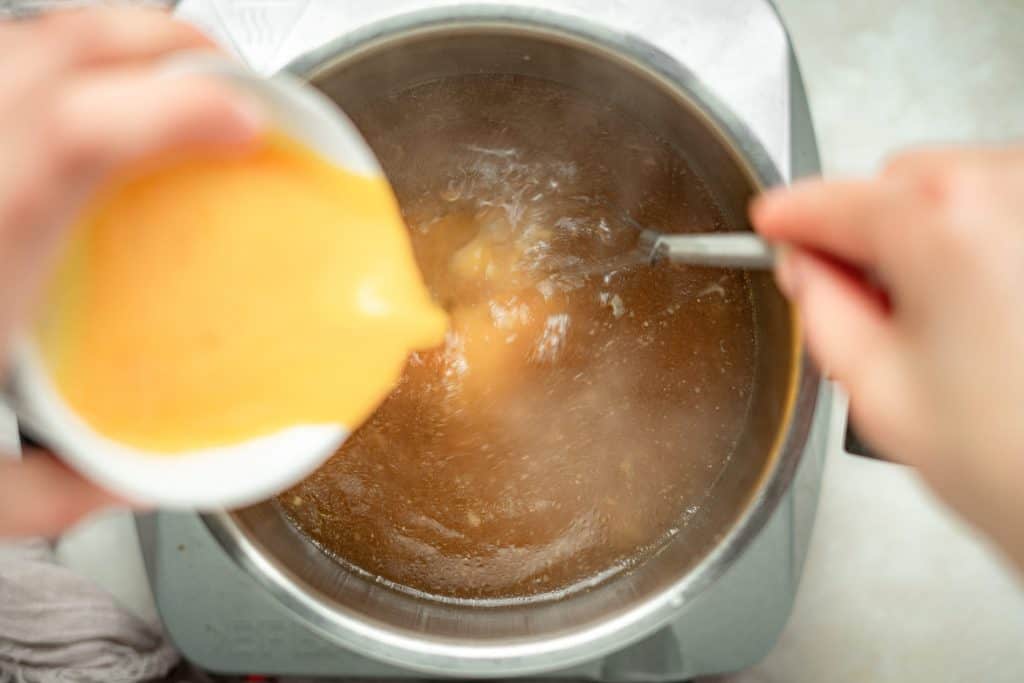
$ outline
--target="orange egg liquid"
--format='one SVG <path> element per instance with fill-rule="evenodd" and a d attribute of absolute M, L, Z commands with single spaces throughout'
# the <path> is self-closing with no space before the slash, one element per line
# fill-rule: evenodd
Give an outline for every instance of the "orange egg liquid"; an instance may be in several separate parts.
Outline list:
<path fill-rule="evenodd" d="M 283 136 L 274 135 L 243 156 L 200 153 L 168 160 L 112 185 L 97 197 L 74 230 L 35 329 L 37 347 L 63 400 L 97 432 L 114 440 L 151 451 L 168 453 L 229 444 L 301 424 L 339 424 L 355 429 L 394 388 L 409 352 L 441 344 L 448 322 L 425 289 L 396 200 L 385 178 L 349 174 Z"/>

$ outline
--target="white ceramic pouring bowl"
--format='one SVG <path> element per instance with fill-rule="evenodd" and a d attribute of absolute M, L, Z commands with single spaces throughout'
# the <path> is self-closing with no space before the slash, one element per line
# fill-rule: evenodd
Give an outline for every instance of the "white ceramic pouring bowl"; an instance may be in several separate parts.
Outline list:
<path fill-rule="evenodd" d="M 170 454 L 145 452 L 114 441 L 96 432 L 67 405 L 56 389 L 30 337 L 19 339 L 14 353 L 11 390 L 12 404 L 25 430 L 90 479 L 131 501 L 163 507 L 213 509 L 241 506 L 263 500 L 302 480 L 320 466 L 344 441 L 350 430 L 338 424 L 299 425 L 235 445 Z M 202 75 L 223 79 L 263 102 L 275 127 L 348 170 L 367 176 L 383 176 L 379 163 L 351 121 L 331 101 L 301 81 L 285 73 L 268 80 L 219 55 L 198 53 L 176 56 L 165 64 L 167 79 L 191 75 Z"/>

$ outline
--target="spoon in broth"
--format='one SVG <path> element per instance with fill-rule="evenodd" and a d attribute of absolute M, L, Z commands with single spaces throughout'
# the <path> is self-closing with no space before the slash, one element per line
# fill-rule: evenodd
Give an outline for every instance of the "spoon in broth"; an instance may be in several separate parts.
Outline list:
<path fill-rule="evenodd" d="M 564 269 L 559 274 L 575 276 L 586 276 L 608 273 L 620 269 L 648 265 L 652 266 L 662 262 L 682 265 L 751 270 L 770 270 L 774 268 L 777 258 L 777 248 L 755 234 L 746 232 L 668 234 L 649 229 L 641 229 L 635 248 L 611 258 Z"/>
<path fill-rule="evenodd" d="M 664 234 L 651 230 L 643 230 L 638 241 L 637 250 L 642 254 L 647 254 L 647 260 L 652 264 L 663 261 L 676 264 L 754 270 L 771 270 L 776 263 L 776 248 L 755 234 L 744 232 L 720 233 Z"/>

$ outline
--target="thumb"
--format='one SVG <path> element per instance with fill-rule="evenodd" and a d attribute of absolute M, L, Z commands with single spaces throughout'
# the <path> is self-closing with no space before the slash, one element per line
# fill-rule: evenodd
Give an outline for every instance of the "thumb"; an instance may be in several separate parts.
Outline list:
<path fill-rule="evenodd" d="M 55 536 L 92 512 L 126 503 L 92 484 L 48 453 L 31 453 L 22 461 L 0 461 L 0 538 L 27 536 Z"/>

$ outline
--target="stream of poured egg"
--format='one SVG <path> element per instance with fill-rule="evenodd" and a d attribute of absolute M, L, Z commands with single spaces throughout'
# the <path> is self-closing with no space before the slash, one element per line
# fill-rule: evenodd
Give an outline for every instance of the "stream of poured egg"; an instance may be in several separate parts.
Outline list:
<path fill-rule="evenodd" d="M 271 135 L 250 154 L 228 156 L 210 152 L 170 158 L 112 184 L 96 198 L 71 233 L 70 243 L 50 285 L 35 332 L 41 355 L 61 396 L 94 430 L 111 439 L 148 451 L 171 453 L 230 444 L 302 424 L 340 424 L 352 429 L 361 424 L 394 387 L 410 352 L 440 345 L 447 326 L 446 314 L 433 303 L 423 283 L 396 200 L 385 178 L 350 174 L 281 135 Z"/>

